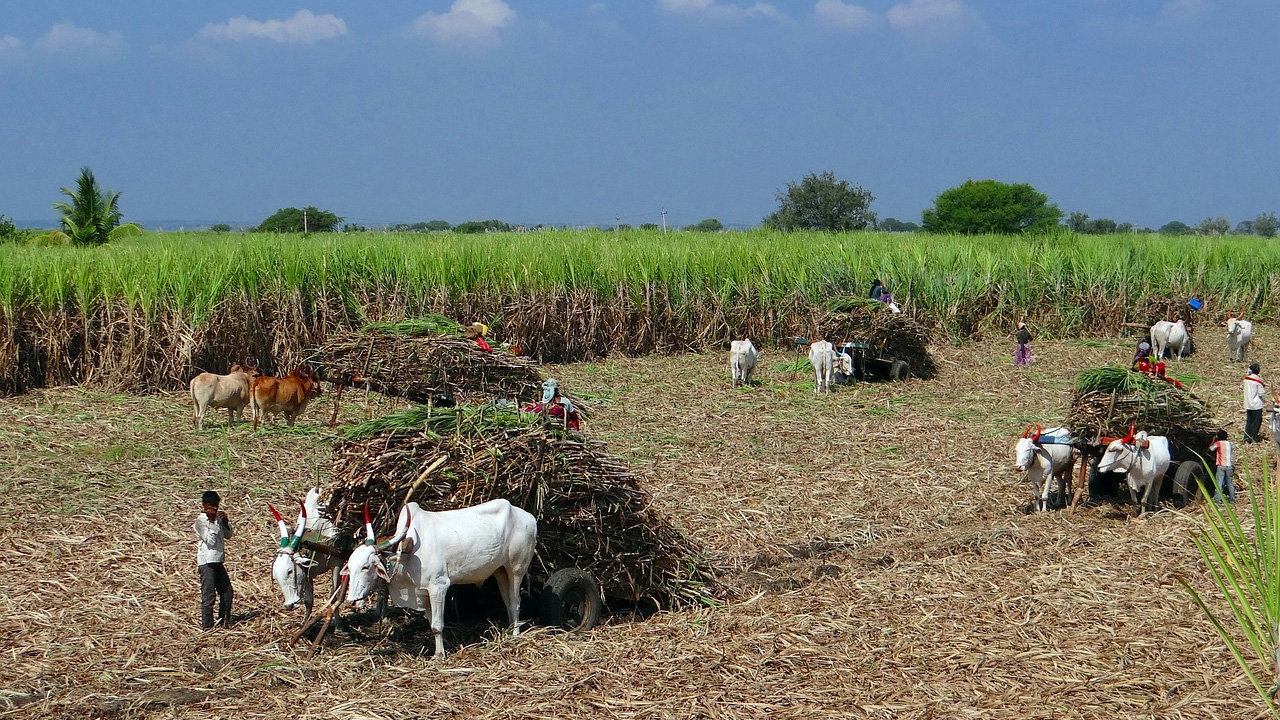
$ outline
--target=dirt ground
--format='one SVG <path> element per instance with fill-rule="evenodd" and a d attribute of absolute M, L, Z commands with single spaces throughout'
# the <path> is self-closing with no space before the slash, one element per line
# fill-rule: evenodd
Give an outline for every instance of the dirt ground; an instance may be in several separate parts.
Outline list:
<path fill-rule="evenodd" d="M 1124 338 L 1033 343 L 1035 362 L 1028 370 L 1011 367 L 1012 340 L 933 348 L 941 372 L 935 381 L 863 385 L 814 398 L 811 378 L 778 368 L 796 357 L 790 348 L 766 349 L 757 387 L 731 389 L 726 358 L 719 354 L 627 359 L 546 368 L 591 407 L 585 430 L 631 466 L 659 509 L 711 556 L 727 586 L 722 606 L 636 618 L 617 616 L 591 632 L 565 635 L 534 628 L 513 639 L 494 626 L 446 629 L 447 659 L 428 657 L 429 634 L 364 627 L 336 636 L 317 653 L 285 642 L 300 623 L 300 610 L 284 611 L 269 572 L 278 537 L 266 504 L 291 505 L 314 479 L 324 483 L 333 432 L 325 428 L 333 396 L 324 395 L 292 431 L 276 427 L 255 436 L 246 425 L 193 430 L 188 400 L 180 394 L 134 397 L 64 387 L 0 401 L 0 717 L 237 718 L 739 718 L 750 717 L 966 718 L 1250 718 L 1263 711 L 1254 691 L 1174 576 L 1213 594 L 1191 537 L 1204 524 L 1196 507 L 1131 519 L 1126 508 L 1106 503 L 1036 515 L 1025 514 L 1031 489 L 1011 468 L 1013 442 L 1026 426 L 1064 421 L 1074 374 L 1082 368 L 1129 360 L 1135 340 Z M 228 567 L 237 592 L 233 628 L 207 633 L 198 628 L 193 522 L 201 489 L 220 490 L 237 534 L 229 543 Z M 1226 361 L 1225 331 L 1201 329 L 1199 351 L 1170 371 L 1197 378 L 1193 388 L 1237 441 L 1243 426 L 1240 365 Z M 1238 447 L 1237 471 L 1242 489 L 1276 453 L 1270 443 Z M 1260 326 L 1253 357 L 1280 382 L 1280 331 Z M 355 394 L 344 397 L 343 422 L 389 411 L 394 402 Z"/>

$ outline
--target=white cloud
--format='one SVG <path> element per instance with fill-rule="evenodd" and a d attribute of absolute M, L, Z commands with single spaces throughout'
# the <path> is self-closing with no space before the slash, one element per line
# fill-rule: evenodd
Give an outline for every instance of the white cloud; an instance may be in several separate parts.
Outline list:
<path fill-rule="evenodd" d="M 127 46 L 120 32 L 101 33 L 93 29 L 79 27 L 71 23 L 60 23 L 55 25 L 42 37 L 35 41 L 34 46 L 41 51 L 50 54 L 59 55 L 76 54 L 74 55 L 90 54 L 102 56 L 118 55 L 124 52 Z"/>
<path fill-rule="evenodd" d="M 1176 23 L 1183 23 L 1192 22 L 1204 15 L 1213 7 L 1207 0 L 1171 0 L 1163 5 L 1161 9 L 1161 15 L 1165 20 Z"/>
<path fill-rule="evenodd" d="M 700 16 L 720 20 L 734 20 L 756 16 L 775 18 L 783 17 L 776 7 L 768 3 L 758 2 L 749 7 L 742 7 L 737 5 L 718 3 L 713 0 L 658 0 L 657 6 L 660 11 L 674 15 Z"/>
<path fill-rule="evenodd" d="M 0 39 L 0 63 L 21 61 L 24 56 L 24 51 L 23 42 L 18 38 L 11 36 L 2 36 Z"/>
<path fill-rule="evenodd" d="M 411 34 L 432 38 L 445 44 L 492 46 L 500 43 L 499 30 L 510 25 L 516 18 L 516 12 L 502 0 L 455 0 L 447 13 L 439 14 L 430 11 L 416 19 L 410 29 Z"/>
<path fill-rule="evenodd" d="M 313 43 L 346 35 L 348 31 L 345 21 L 331 14 L 317 15 L 308 10 L 300 10 L 288 19 L 260 21 L 252 20 L 245 16 L 235 17 L 223 24 L 208 24 L 197 33 L 200 38 L 230 41 L 239 41 L 255 39 L 264 39 L 279 43 Z"/>
<path fill-rule="evenodd" d="M 966 33 L 971 26 L 979 24 L 975 13 L 960 0 L 910 0 L 910 2 L 899 4 L 890 8 L 886 14 L 891 27 L 900 33 L 928 41 L 948 41 Z"/>
<path fill-rule="evenodd" d="M 814 10 L 814 19 L 829 28 L 839 30 L 863 30 L 874 26 L 878 20 L 875 13 L 859 5 L 847 4 L 839 0 L 818 0 Z"/>

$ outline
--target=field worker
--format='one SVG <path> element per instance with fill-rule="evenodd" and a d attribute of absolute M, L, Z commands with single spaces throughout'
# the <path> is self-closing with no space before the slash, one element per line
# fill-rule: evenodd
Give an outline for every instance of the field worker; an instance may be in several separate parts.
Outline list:
<path fill-rule="evenodd" d="M 883 296 L 886 290 L 880 279 L 874 279 L 869 295 L 870 298 L 880 301 L 883 301 Z"/>
<path fill-rule="evenodd" d="M 1131 362 L 1131 369 L 1136 368 L 1141 360 L 1149 362 L 1148 357 L 1151 351 L 1151 344 L 1145 339 L 1139 342 Z"/>
<path fill-rule="evenodd" d="M 207 630 L 214 627 L 213 607 L 216 594 L 218 602 L 218 625 L 226 627 L 230 626 L 233 591 L 229 577 L 224 565 L 225 555 L 225 540 L 232 537 L 233 531 L 226 512 L 219 509 L 220 497 L 216 491 L 208 490 L 202 494 L 202 513 L 195 519 L 194 528 L 198 543 L 197 563 L 201 586 L 201 627 Z"/>
<path fill-rule="evenodd" d="M 492 352 L 492 348 L 485 339 L 485 335 L 489 332 L 489 326 L 477 321 L 463 330 L 465 337 L 475 339 L 478 347 L 485 352 Z"/>
<path fill-rule="evenodd" d="M 1244 379 L 1243 384 L 1244 405 L 1246 416 L 1244 438 L 1244 443 L 1252 443 L 1258 440 L 1258 436 L 1261 426 L 1265 385 L 1260 376 L 1260 365 L 1256 362 L 1249 365 L 1249 372 Z"/>
<path fill-rule="evenodd" d="M 1031 358 L 1031 349 L 1030 345 L 1032 337 L 1024 322 L 1019 322 L 1017 331 L 1015 336 L 1016 344 L 1014 359 L 1014 365 L 1020 367 L 1028 366 Z"/>
<path fill-rule="evenodd" d="M 1215 454 L 1217 489 L 1212 501 L 1222 505 L 1224 491 L 1227 502 L 1235 503 L 1235 490 L 1233 482 L 1233 467 L 1232 446 L 1224 429 L 1218 429 L 1214 441 L 1208 448 L 1209 452 Z"/>

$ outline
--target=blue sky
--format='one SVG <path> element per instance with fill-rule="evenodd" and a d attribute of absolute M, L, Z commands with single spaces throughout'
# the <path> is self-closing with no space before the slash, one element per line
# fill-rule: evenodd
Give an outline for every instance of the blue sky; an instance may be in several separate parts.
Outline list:
<path fill-rule="evenodd" d="M 444 219 L 580 225 L 659 222 L 682 225 L 713 217 L 731 226 L 753 226 L 777 207 L 776 193 L 808 174 L 829 171 L 872 192 L 877 215 L 917 222 L 939 193 L 970 178 L 1030 183 L 1063 209 L 1150 227 L 1225 215 L 1232 223 L 1280 210 L 1280 3 L 1273 0 L 619 0 L 497 0 L 338 2 L 0 1 L 0 215 L 53 224 L 58 191 L 88 165 L 104 186 L 119 191 L 126 221 L 255 224 L 281 207 L 315 205 L 364 225 Z"/>

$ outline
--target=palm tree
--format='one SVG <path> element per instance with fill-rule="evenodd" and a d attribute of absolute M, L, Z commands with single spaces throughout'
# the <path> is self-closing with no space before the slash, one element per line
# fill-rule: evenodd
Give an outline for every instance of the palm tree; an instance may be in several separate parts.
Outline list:
<path fill-rule="evenodd" d="M 100 189 L 91 170 L 86 167 L 81 169 L 75 191 L 63 186 L 61 193 L 69 197 L 70 201 L 53 202 L 53 207 L 62 214 L 62 230 L 72 243 L 94 245 L 102 244 L 121 235 L 138 233 L 142 228 L 132 223 L 120 225 L 121 213 L 118 207 L 120 192 Z"/>

